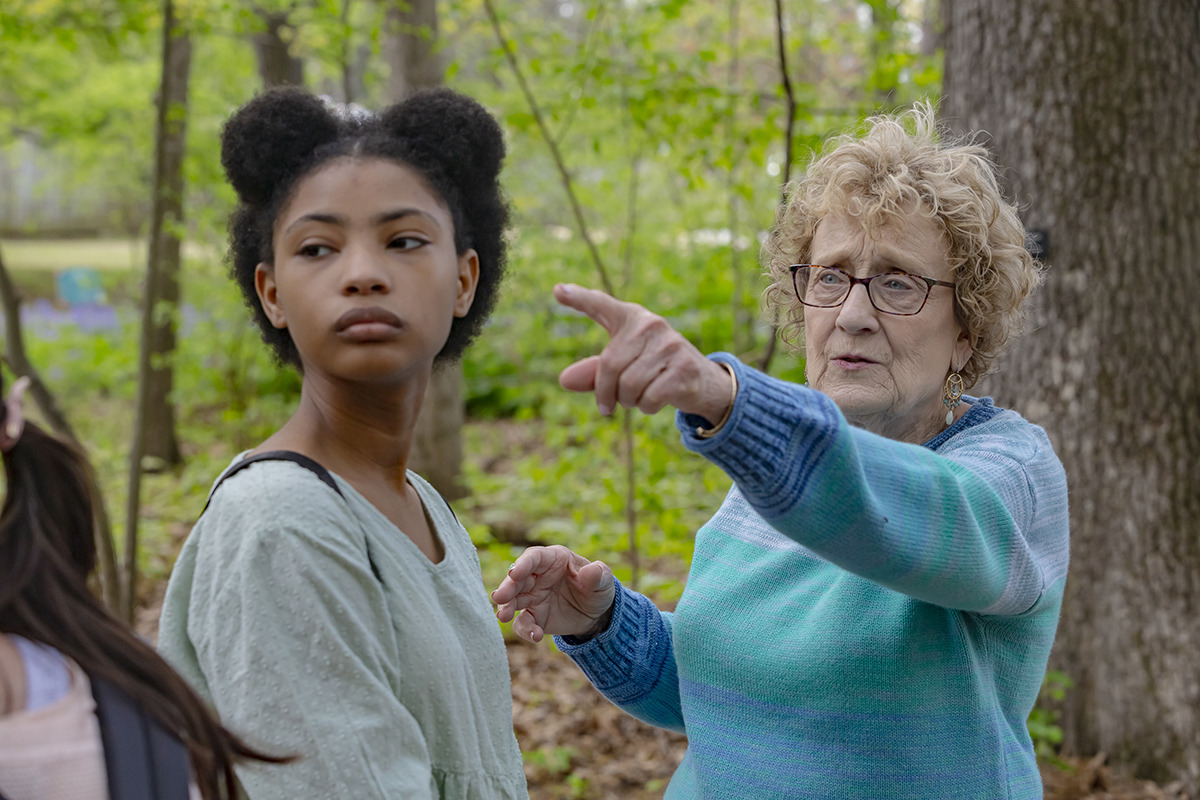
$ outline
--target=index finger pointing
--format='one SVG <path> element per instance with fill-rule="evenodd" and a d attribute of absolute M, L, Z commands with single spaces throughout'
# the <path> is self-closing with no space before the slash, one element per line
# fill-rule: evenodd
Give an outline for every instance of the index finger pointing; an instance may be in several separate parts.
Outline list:
<path fill-rule="evenodd" d="M 560 284 L 555 285 L 553 294 L 556 300 L 561 304 L 581 312 L 602 326 L 611 335 L 619 329 L 627 314 L 625 307 L 627 304 L 602 291 L 587 288 L 572 284 Z"/>

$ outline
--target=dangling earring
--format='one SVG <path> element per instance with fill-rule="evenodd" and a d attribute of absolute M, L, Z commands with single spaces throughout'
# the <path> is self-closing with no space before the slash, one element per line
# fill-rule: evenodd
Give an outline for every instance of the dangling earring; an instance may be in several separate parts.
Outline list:
<path fill-rule="evenodd" d="M 948 427 L 953 423 L 954 413 L 954 409 L 962 402 L 961 398 L 964 392 L 964 382 L 962 376 L 956 372 L 952 372 L 947 378 L 944 385 L 943 398 L 943 403 L 948 409 L 945 420 Z"/>

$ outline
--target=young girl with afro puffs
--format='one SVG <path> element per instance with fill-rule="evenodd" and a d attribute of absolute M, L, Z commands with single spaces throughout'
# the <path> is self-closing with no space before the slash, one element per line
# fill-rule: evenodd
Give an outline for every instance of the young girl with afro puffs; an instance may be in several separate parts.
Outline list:
<path fill-rule="evenodd" d="M 508 216 L 498 179 L 504 148 L 500 128 L 480 104 L 446 89 L 421 93 L 378 114 L 342 112 L 301 89 L 263 93 L 233 114 L 223 132 L 222 163 L 241 203 L 230 221 L 232 270 L 267 344 L 302 373 L 302 395 L 291 419 L 256 449 L 240 455 L 219 477 L 169 579 L 158 648 L 215 708 L 229 729 L 300 758 L 286 765 L 240 765 L 236 773 L 249 800 L 428 798 L 464 800 L 528 797 L 512 723 L 510 683 L 504 646 L 484 588 L 474 546 L 442 497 L 407 465 L 417 417 L 435 365 L 457 358 L 481 328 L 493 305 L 505 260 L 503 233 Z"/>

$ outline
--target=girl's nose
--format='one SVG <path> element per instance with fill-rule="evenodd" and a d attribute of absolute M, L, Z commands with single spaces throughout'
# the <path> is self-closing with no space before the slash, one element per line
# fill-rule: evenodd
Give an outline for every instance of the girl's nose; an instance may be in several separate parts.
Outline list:
<path fill-rule="evenodd" d="M 342 280 L 343 292 L 347 294 L 367 294 L 391 291 L 391 284 L 387 270 L 383 266 L 380 259 L 364 248 L 349 248 L 344 253 L 342 259 Z"/>

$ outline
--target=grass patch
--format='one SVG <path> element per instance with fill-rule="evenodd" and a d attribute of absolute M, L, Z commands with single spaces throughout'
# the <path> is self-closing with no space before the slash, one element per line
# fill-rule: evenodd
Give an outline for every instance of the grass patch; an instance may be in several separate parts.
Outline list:
<path fill-rule="evenodd" d="M 144 270 L 148 245 L 142 240 L 131 239 L 25 240 L 3 240 L 3 253 L 6 266 L 12 271 L 56 271 L 73 267 L 88 267 L 103 271 L 121 271 Z"/>
<path fill-rule="evenodd" d="M 114 305 L 129 304 L 136 305 L 140 300 L 140 288 L 144 277 L 148 245 L 144 239 L 69 239 L 49 240 L 27 239 L 0 239 L 0 250 L 5 266 L 27 301 L 42 298 L 53 300 L 57 297 L 56 276 L 63 270 L 79 267 L 91 268 L 98 272 L 109 303 Z M 216 248 L 196 243 L 185 243 L 183 250 L 186 271 L 214 273 L 223 271 L 222 255 Z"/>

